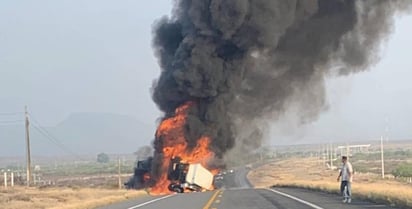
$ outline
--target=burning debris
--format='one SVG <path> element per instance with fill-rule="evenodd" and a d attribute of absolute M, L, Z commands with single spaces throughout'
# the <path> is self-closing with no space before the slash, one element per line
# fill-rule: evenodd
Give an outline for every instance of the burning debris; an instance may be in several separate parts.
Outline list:
<path fill-rule="evenodd" d="M 215 172 L 224 165 L 223 159 L 227 151 L 235 147 L 242 154 L 259 147 L 265 135 L 266 120 L 276 120 L 291 104 L 298 107 L 298 114 L 303 122 L 314 120 L 325 107 L 325 96 L 324 81 L 327 76 L 345 75 L 365 70 L 377 60 L 379 48 L 382 41 L 386 39 L 391 29 L 395 12 L 401 9 L 410 8 L 410 1 L 406 0 L 286 0 L 178 0 L 171 18 L 164 17 L 155 24 L 153 45 L 162 70 L 159 78 L 153 85 L 153 99 L 165 115 L 161 122 L 155 135 L 154 146 L 155 150 L 150 169 L 150 185 L 152 193 L 168 193 L 171 181 L 167 178 L 172 157 L 180 157 L 184 163 L 199 163 L 204 167 Z"/>

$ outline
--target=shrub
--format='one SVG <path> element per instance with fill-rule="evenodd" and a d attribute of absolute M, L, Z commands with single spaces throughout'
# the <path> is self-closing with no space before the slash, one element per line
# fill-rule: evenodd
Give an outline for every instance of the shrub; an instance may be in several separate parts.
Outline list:
<path fill-rule="evenodd" d="M 400 164 L 397 168 L 392 171 L 392 174 L 396 177 L 412 177 L 412 164 L 408 163 L 402 163 L 404 164 Z"/>
<path fill-rule="evenodd" d="M 97 162 L 102 163 L 108 163 L 110 159 L 109 160 L 109 156 L 105 153 L 101 153 L 97 155 Z"/>

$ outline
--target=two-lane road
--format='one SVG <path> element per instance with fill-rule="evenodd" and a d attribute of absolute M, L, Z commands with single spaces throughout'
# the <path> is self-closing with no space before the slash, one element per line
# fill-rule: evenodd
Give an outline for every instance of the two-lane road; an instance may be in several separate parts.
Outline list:
<path fill-rule="evenodd" d="M 131 200 L 99 208 L 100 209 L 270 209 L 331 209 L 338 208 L 347 209 L 345 208 L 357 209 L 372 208 L 387 209 L 392 208 L 384 205 L 379 205 L 363 201 L 355 200 L 350 204 L 343 204 L 340 197 L 336 195 L 302 189 L 282 188 L 257 189 L 251 188 L 246 178 L 247 170 L 243 168 L 236 170 L 233 174 L 229 174 L 224 177 L 224 186 L 217 190 L 208 192 L 196 193 L 175 194 L 164 196 L 144 196 Z"/>
<path fill-rule="evenodd" d="M 344 204 L 340 202 L 341 198 L 334 195 L 299 189 L 279 188 L 274 189 L 236 189 L 218 190 L 210 192 L 183 194 L 176 194 L 159 197 L 141 197 L 137 199 L 100 208 L 101 209 L 270 209 L 327 209 L 340 208 L 344 209 L 348 208 L 355 209 L 374 208 L 387 209 L 391 208 L 384 205 L 379 205 L 361 201 L 354 200 L 351 204 Z"/>

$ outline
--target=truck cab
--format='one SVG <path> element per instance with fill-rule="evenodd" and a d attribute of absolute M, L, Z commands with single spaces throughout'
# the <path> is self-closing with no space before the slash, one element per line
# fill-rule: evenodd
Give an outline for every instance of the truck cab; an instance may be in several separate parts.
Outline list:
<path fill-rule="evenodd" d="M 168 178 L 171 182 L 168 187 L 169 190 L 175 192 L 179 193 L 183 193 L 186 189 L 191 191 L 200 192 L 200 191 L 212 189 L 213 180 L 214 176 L 211 172 L 198 163 L 196 164 L 182 163 L 179 157 L 171 158 L 171 162 L 169 168 L 168 174 Z"/>

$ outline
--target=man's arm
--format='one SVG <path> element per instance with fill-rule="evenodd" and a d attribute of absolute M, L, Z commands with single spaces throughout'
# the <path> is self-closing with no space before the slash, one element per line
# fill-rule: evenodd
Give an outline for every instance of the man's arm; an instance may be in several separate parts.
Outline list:
<path fill-rule="evenodd" d="M 342 174 L 342 169 L 339 173 L 339 174 L 337 178 L 338 183 L 340 180 L 340 178 Z"/>

